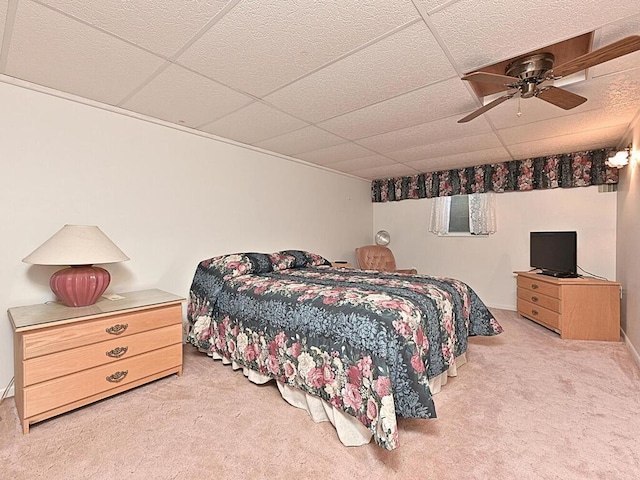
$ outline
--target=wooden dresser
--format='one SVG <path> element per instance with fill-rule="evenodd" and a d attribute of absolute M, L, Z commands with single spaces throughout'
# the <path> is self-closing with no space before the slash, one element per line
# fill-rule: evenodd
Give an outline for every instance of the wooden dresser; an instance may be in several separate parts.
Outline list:
<path fill-rule="evenodd" d="M 563 339 L 620 341 L 620 297 L 621 287 L 619 283 L 585 277 L 575 278 L 556 278 L 529 272 L 517 272 L 517 309 L 519 314 L 559 333 Z"/>
<path fill-rule="evenodd" d="M 14 330 L 15 399 L 24 434 L 28 433 L 30 424 L 37 422 L 171 374 L 182 374 L 182 298 L 159 290 L 147 290 L 120 294 L 113 300 L 103 298 L 93 305 L 85 307 L 67 307 L 57 302 L 12 308 L 7 311 Z"/>

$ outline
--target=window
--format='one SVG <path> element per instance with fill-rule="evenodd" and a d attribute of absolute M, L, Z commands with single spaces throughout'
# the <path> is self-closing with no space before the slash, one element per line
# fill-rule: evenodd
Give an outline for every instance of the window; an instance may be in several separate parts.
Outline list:
<path fill-rule="evenodd" d="M 438 197 L 433 199 L 429 230 L 438 235 L 488 235 L 496 232 L 495 194 L 491 192 L 487 194 L 457 195 L 449 197 Z"/>

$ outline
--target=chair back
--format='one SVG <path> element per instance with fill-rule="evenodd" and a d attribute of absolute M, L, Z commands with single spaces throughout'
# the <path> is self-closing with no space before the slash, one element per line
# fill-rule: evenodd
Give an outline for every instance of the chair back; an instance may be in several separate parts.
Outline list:
<path fill-rule="evenodd" d="M 356 248 L 356 256 L 360 269 L 375 270 L 383 272 L 394 272 L 396 269 L 396 264 L 394 256 L 391 250 L 385 246 L 373 245 L 361 246 L 363 247 Z"/>

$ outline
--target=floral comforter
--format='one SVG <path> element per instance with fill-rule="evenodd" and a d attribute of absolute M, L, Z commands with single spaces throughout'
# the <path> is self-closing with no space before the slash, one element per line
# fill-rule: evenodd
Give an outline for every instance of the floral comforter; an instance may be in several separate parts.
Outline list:
<path fill-rule="evenodd" d="M 272 254 L 248 253 L 225 255 L 202 261 L 198 266 L 192 283 L 188 311 L 190 326 L 188 341 L 202 350 L 216 353 L 285 384 L 322 398 L 335 407 L 355 417 L 370 430 L 377 444 L 387 449 L 395 449 L 398 444 L 397 417 L 434 418 L 436 414 L 428 383 L 429 379 L 445 372 L 457 356 L 467 351 L 467 336 L 498 334 L 503 330 L 472 289 L 460 281 L 426 276 L 331 268 L 325 258 L 308 252 L 289 250 Z"/>

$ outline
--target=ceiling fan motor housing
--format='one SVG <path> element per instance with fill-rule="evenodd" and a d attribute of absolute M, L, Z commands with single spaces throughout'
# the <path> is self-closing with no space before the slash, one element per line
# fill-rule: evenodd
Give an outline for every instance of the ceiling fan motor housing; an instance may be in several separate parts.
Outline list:
<path fill-rule="evenodd" d="M 553 69 L 554 55 L 550 53 L 542 53 L 521 58 L 507 65 L 505 72 L 507 76 L 518 77 L 521 81 L 519 86 L 520 92 L 522 98 L 529 98 L 535 96 L 537 92 L 537 86 L 548 78 L 546 74 Z"/>

